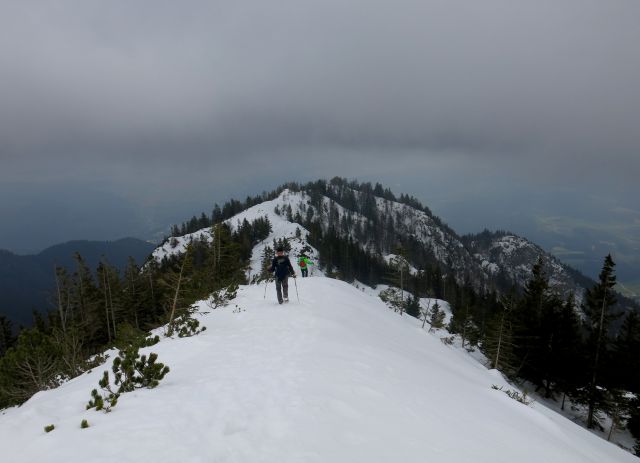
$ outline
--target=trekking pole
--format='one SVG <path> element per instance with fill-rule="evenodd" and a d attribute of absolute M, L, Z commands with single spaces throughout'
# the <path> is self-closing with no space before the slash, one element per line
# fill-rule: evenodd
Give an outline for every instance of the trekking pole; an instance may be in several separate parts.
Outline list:
<path fill-rule="evenodd" d="M 266 299 L 266 293 L 268 285 L 269 280 L 268 277 L 265 281 L 265 288 L 264 295 L 263 299 Z"/>
<path fill-rule="evenodd" d="M 298 293 L 297 284 L 297 280 L 296 282 L 297 278 L 295 277 L 294 276 L 294 281 L 298 302 L 300 302 L 300 301 Z"/>

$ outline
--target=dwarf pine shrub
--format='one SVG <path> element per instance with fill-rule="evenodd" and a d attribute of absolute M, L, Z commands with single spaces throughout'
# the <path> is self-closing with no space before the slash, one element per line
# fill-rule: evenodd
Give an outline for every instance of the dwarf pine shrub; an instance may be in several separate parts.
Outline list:
<path fill-rule="evenodd" d="M 100 388 L 104 391 L 104 396 L 95 389 L 90 393 L 92 397 L 86 408 L 93 408 L 107 412 L 115 407 L 121 394 L 141 388 L 155 388 L 170 370 L 168 366 L 157 362 L 157 354 L 139 355 L 139 346 L 129 346 L 128 348 L 119 352 L 112 365 L 112 370 L 114 377 L 113 388 L 110 381 L 109 372 L 105 371 L 99 383 Z"/>
<path fill-rule="evenodd" d="M 499 387 L 496 385 L 492 385 L 492 389 L 499 390 L 503 392 L 513 399 L 525 405 L 528 405 L 532 403 L 532 401 L 528 399 L 527 393 L 523 392 L 522 394 L 517 391 L 509 389 L 503 391 L 503 386 Z"/>

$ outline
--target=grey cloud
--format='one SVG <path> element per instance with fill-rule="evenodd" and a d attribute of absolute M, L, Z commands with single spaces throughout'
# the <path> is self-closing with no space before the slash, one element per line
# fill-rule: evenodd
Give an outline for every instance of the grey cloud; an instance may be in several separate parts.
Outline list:
<path fill-rule="evenodd" d="M 627 162 L 636 160 L 640 137 L 636 127 L 640 114 L 640 60 L 635 50 L 640 34 L 635 22 L 640 10 L 638 2 L 563 1 L 559 2 L 461 1 L 340 2 L 336 1 L 233 2 L 86 2 L 68 0 L 36 7 L 27 2 L 7 1 L 2 8 L 0 58 L 3 73 L 0 135 L 4 158 L 53 156 L 76 158 L 172 159 L 180 150 L 187 159 L 309 146 L 317 148 L 339 146 L 357 149 L 385 147 L 389 150 L 457 151 L 487 158 L 525 157 L 597 160 L 601 155 Z"/>
<path fill-rule="evenodd" d="M 31 2 L 6 0 L 0 4 L 0 182 L 12 181 L 45 196 L 53 183 L 81 189 L 80 179 L 151 212 L 170 204 L 194 204 L 194 214 L 219 200 L 269 189 L 281 182 L 339 175 L 389 183 L 399 191 L 416 192 L 426 203 L 502 195 L 520 186 L 524 198 L 540 184 L 568 184 L 584 192 L 613 187 L 620 198 L 638 194 L 637 177 L 640 167 L 640 106 L 639 3 L 632 0 L 543 0 L 532 2 L 505 0 L 401 0 L 394 2 L 371 0 L 301 0 L 228 2 L 197 0 L 182 2 L 140 0 Z"/>

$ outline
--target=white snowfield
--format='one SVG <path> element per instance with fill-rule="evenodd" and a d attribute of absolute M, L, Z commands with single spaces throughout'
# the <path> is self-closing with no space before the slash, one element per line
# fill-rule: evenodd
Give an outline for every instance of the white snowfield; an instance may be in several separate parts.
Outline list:
<path fill-rule="evenodd" d="M 463 351 L 443 344 L 438 337 L 420 329 L 420 321 L 391 312 L 381 301 L 343 282 L 321 277 L 296 280 L 301 302 L 297 301 L 294 282 L 290 281 L 290 304 L 277 305 L 273 286 L 269 286 L 265 301 L 263 285 L 244 286 L 232 305 L 200 316 L 208 330 L 192 338 L 163 339 L 160 344 L 144 350 L 159 353 L 158 360 L 170 366 L 171 371 L 157 388 L 125 394 L 109 415 L 84 408 L 106 365 L 52 390 L 39 393 L 21 407 L 0 412 L 0 446 L 3 463 L 167 462 L 194 463 L 231 462 L 303 462 L 574 463 L 634 462 L 638 459 L 537 403 L 528 407 L 491 388 L 492 384 L 510 387 L 496 371 L 488 371 Z M 54 431 L 45 434 L 43 426 L 55 424 Z M 89 429 L 79 428 L 83 418 L 89 421 Z"/>

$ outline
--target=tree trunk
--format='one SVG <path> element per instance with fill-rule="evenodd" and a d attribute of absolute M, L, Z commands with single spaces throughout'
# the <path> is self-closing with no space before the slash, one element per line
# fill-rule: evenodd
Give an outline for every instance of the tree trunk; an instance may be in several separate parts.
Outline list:
<path fill-rule="evenodd" d="M 107 293 L 106 270 L 103 266 L 103 292 L 105 304 L 106 322 L 107 329 L 108 333 L 108 341 L 111 342 L 111 332 L 109 314 L 109 307 Z"/>
<path fill-rule="evenodd" d="M 183 272 L 187 259 L 186 254 L 183 259 L 183 262 L 180 268 L 176 289 L 173 300 L 172 307 L 169 320 L 169 328 L 174 317 L 177 305 Z"/>
<path fill-rule="evenodd" d="M 596 350 L 594 362 L 592 380 L 589 389 L 589 398 L 587 424 L 587 426 L 590 430 L 593 426 L 593 421 L 595 409 L 595 394 L 597 382 L 597 375 L 601 345 L 605 310 L 607 285 L 608 281 L 605 281 L 604 288 L 603 301 L 601 309 L 601 313 L 598 336 L 596 346 Z"/>

